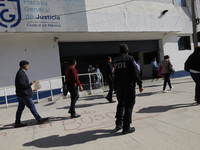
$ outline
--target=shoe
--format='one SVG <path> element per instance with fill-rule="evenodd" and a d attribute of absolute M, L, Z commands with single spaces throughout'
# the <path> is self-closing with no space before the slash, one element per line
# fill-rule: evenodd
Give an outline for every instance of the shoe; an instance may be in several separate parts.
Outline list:
<path fill-rule="evenodd" d="M 69 110 L 68 113 L 71 114 L 71 110 Z"/>
<path fill-rule="evenodd" d="M 109 102 L 110 100 L 110 98 L 106 97 L 105 97 Z"/>
<path fill-rule="evenodd" d="M 116 125 L 116 128 L 114 128 L 118 131 L 122 129 L 122 125 Z"/>
<path fill-rule="evenodd" d="M 75 115 L 71 115 L 71 118 L 77 118 L 81 117 L 81 115 L 73 114 Z"/>
<path fill-rule="evenodd" d="M 27 124 L 23 124 L 19 123 L 21 124 L 16 124 L 15 123 L 14 128 L 17 128 L 27 126 Z"/>
<path fill-rule="evenodd" d="M 196 105 L 200 105 L 200 103 L 196 102 Z"/>
<path fill-rule="evenodd" d="M 161 91 L 164 93 L 169 93 L 165 90 Z"/>
<path fill-rule="evenodd" d="M 111 100 L 110 99 L 109 103 L 115 103 L 117 101 Z"/>
<path fill-rule="evenodd" d="M 38 124 L 42 124 L 46 122 L 49 118 L 42 118 L 39 122 L 38 120 Z"/>
<path fill-rule="evenodd" d="M 135 130 L 135 129 L 136 128 L 133 127 L 129 128 L 129 130 L 123 130 L 122 133 L 123 134 L 133 133 Z"/>
<path fill-rule="evenodd" d="M 169 90 L 171 91 L 171 90 L 175 88 L 173 87 L 172 86 Z"/>

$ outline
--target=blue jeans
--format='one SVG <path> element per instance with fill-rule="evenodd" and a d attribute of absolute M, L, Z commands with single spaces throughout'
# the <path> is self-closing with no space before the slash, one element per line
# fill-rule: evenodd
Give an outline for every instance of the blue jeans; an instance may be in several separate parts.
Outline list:
<path fill-rule="evenodd" d="M 196 84 L 195 91 L 195 98 L 197 101 L 197 103 L 200 103 L 200 73 L 191 73 L 190 72 L 191 76 Z"/>
<path fill-rule="evenodd" d="M 16 114 L 16 119 L 15 124 L 20 124 L 21 122 L 21 116 L 23 111 L 25 107 L 25 105 L 29 108 L 31 112 L 36 119 L 38 121 L 42 120 L 41 119 L 40 115 L 38 113 L 32 100 L 32 98 L 27 98 L 17 97 L 18 101 L 18 108 Z"/>

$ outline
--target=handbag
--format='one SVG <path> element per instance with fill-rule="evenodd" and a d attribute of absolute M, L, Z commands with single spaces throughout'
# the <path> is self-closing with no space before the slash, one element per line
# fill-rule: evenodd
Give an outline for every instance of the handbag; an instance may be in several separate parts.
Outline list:
<path fill-rule="evenodd" d="M 170 61 L 169 62 L 168 66 L 170 74 L 172 75 L 176 72 L 175 71 Z"/>
<path fill-rule="evenodd" d="M 63 95 L 66 96 L 67 96 L 68 90 L 68 86 L 67 82 L 70 75 L 73 69 L 73 67 L 70 71 L 65 83 L 64 82 L 63 89 Z"/>

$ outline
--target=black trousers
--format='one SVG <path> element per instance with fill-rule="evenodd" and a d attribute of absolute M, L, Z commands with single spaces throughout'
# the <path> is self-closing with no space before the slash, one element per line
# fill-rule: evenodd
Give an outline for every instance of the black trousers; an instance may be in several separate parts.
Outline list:
<path fill-rule="evenodd" d="M 170 78 L 170 73 L 165 73 L 161 75 L 164 77 L 163 91 L 164 90 L 166 89 L 167 82 L 170 88 L 172 88 Z"/>
<path fill-rule="evenodd" d="M 76 113 L 75 109 L 75 105 L 79 97 L 78 86 L 74 85 L 68 85 L 68 89 L 70 93 L 71 97 L 71 104 L 70 109 L 71 115 L 74 115 Z"/>
<path fill-rule="evenodd" d="M 114 85 L 112 81 L 107 81 L 107 82 L 109 86 L 109 91 L 107 97 L 109 100 L 112 100 L 113 93 Z"/>
<path fill-rule="evenodd" d="M 158 68 L 154 68 L 153 70 L 152 68 L 152 78 L 154 81 L 155 78 L 158 79 Z"/>
<path fill-rule="evenodd" d="M 126 85 L 117 85 L 117 96 L 118 102 L 116 116 L 116 125 L 122 124 L 123 121 L 123 130 L 128 130 L 130 127 L 131 122 L 132 124 L 132 113 L 135 102 L 135 88 L 134 84 L 130 84 Z"/>

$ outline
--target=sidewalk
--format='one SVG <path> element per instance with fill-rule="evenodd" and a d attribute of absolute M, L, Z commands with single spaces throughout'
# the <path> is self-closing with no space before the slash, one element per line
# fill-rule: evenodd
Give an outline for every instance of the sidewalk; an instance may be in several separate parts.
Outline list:
<path fill-rule="evenodd" d="M 163 80 L 162 79 L 152 82 L 149 80 L 144 82 L 144 92 L 139 94 L 137 87 L 137 96 L 133 114 L 133 122 L 131 126 L 135 126 L 136 130 L 133 134 L 122 135 L 120 131 L 116 133 L 113 129 L 115 128 L 115 113 L 117 103 L 109 104 L 105 98 L 107 92 L 102 93 L 85 97 L 81 97 L 77 103 L 76 112 L 81 114 L 81 118 L 75 119 L 70 119 L 68 112 L 70 101 L 69 99 L 60 99 L 54 102 L 43 102 L 35 105 L 41 117 L 46 117 L 50 116 L 50 121 L 43 125 L 37 125 L 37 124 L 29 110 L 26 108 L 23 113 L 22 118 L 23 123 L 28 123 L 27 127 L 15 129 L 13 125 L 15 117 L 16 107 L 10 107 L 7 109 L 0 109 L 0 150 L 31 150 L 44 149 L 48 148 L 54 150 L 128 150 L 200 150 L 200 118 L 200 106 L 194 105 L 194 83 L 190 77 L 180 78 L 172 79 L 173 91 L 163 94 L 162 89 Z M 115 95 L 113 100 L 116 100 Z"/>

